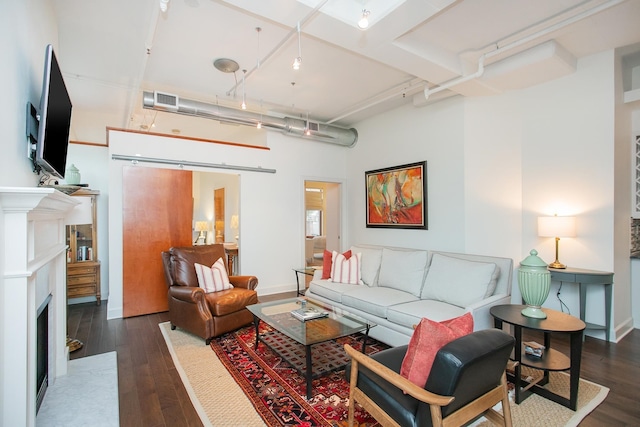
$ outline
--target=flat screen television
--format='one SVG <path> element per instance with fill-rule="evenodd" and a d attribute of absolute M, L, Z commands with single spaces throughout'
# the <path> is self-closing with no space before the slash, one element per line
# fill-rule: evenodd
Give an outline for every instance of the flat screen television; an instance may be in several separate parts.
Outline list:
<path fill-rule="evenodd" d="M 42 90 L 39 111 L 39 121 L 35 151 L 33 160 L 36 171 L 62 178 L 64 178 L 66 166 L 72 108 L 72 104 L 57 60 L 51 45 L 47 45 L 45 52 L 45 61 Z"/>

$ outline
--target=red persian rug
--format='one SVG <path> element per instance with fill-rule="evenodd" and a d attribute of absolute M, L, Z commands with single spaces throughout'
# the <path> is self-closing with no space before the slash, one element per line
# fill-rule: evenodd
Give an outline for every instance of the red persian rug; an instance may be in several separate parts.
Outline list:
<path fill-rule="evenodd" d="M 211 347 L 251 401 L 267 425 L 272 426 L 347 426 L 349 385 L 343 368 L 313 380 L 313 394 L 310 400 L 306 400 L 306 380 L 297 370 L 262 343 L 254 351 L 255 335 L 255 326 L 248 326 L 212 340 Z M 377 426 L 377 422 L 357 404 L 355 410 L 356 426 Z M 359 333 L 336 340 L 341 345 L 348 343 L 356 349 L 361 349 L 363 336 Z M 366 354 L 372 354 L 389 347 L 371 338 L 367 339 Z M 322 356 L 322 349 L 313 345 L 311 357 Z M 270 331 L 270 327 L 261 322 L 261 331 Z M 289 340 L 283 335 L 283 340 Z"/>

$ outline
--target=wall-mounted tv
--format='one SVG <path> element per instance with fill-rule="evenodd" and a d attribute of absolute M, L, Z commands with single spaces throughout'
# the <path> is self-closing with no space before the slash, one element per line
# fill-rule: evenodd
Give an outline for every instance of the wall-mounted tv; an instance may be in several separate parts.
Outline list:
<path fill-rule="evenodd" d="M 32 154 L 35 171 L 64 178 L 66 166 L 72 108 L 72 104 L 57 60 L 51 45 L 47 45 L 45 52 L 45 61 L 42 90 L 39 111 L 39 120 L 35 150 Z"/>

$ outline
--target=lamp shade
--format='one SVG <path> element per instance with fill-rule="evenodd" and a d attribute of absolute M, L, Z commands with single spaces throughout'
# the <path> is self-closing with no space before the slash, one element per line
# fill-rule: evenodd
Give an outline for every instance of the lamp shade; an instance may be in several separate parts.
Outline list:
<path fill-rule="evenodd" d="M 562 216 L 547 216 L 545 217 L 538 217 L 538 235 L 541 237 L 576 237 L 576 224 L 575 217 Z"/>
<path fill-rule="evenodd" d="M 204 231 L 208 231 L 209 225 L 207 221 L 196 221 L 195 226 L 195 231 L 199 231 L 197 232 Z"/>

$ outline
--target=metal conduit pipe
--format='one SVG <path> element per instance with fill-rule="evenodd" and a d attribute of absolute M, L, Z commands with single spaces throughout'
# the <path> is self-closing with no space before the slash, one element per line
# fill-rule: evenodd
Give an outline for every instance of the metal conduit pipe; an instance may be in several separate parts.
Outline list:
<path fill-rule="evenodd" d="M 468 81 L 475 78 L 481 77 L 484 73 L 484 62 L 486 59 L 515 48 L 523 44 L 531 41 L 574 23 L 626 1 L 628 0 L 613 0 L 599 5 L 593 8 L 580 13 L 523 38 L 507 44 L 492 51 L 485 53 L 479 58 L 477 71 L 471 75 L 463 76 L 445 82 L 440 85 L 430 88 L 426 88 L 424 91 L 425 98 L 428 99 L 430 95 Z"/>
<path fill-rule="evenodd" d="M 261 122 L 262 127 L 280 131 L 284 134 L 347 147 L 353 147 L 358 139 L 357 130 L 353 128 L 349 129 L 331 125 L 289 117 L 280 118 L 212 104 L 181 98 L 175 95 L 158 92 L 145 92 L 143 94 L 143 108 L 188 115 L 255 127 Z"/>

